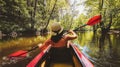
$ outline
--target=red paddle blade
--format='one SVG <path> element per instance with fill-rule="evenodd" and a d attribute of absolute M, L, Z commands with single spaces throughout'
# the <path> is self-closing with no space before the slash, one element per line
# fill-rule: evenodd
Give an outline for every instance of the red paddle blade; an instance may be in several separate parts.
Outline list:
<path fill-rule="evenodd" d="M 87 25 L 91 25 L 91 26 L 95 24 L 100 22 L 101 20 L 101 15 L 99 15 L 92 17 L 87 23 Z"/>
<path fill-rule="evenodd" d="M 27 56 L 26 52 L 27 54 L 27 51 L 21 50 L 18 51 L 13 53 L 8 56 L 9 57 L 19 57 L 17 56 L 22 57 L 26 57 Z"/>

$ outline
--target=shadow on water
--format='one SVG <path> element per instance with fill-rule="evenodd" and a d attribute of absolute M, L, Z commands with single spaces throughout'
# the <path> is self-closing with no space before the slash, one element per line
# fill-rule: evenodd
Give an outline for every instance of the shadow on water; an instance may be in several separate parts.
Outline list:
<path fill-rule="evenodd" d="M 105 34 L 98 34 L 100 35 L 96 34 L 90 34 L 90 32 L 86 33 L 80 33 L 79 37 L 78 41 L 79 39 L 79 43 L 81 47 L 82 45 L 82 52 L 92 61 L 95 66 L 96 67 L 119 67 L 120 65 L 120 52 L 119 54 L 120 50 L 120 44 L 119 46 L 120 42 L 120 37 L 119 33 L 118 35 L 111 34 L 113 35 Z"/>

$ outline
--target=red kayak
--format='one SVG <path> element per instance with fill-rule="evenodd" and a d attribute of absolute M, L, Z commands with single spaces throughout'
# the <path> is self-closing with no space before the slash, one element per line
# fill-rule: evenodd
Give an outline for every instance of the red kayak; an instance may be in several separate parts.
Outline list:
<path fill-rule="evenodd" d="M 44 50 L 37 55 L 26 67 L 94 67 L 94 65 L 86 58 L 88 57 L 85 57 L 82 53 L 81 51 L 80 53 L 80 51 L 76 45 L 72 44 L 71 43 L 69 48 L 62 48 L 58 49 L 57 47 L 57 49 L 50 46 L 49 46 Z M 61 49 L 65 51 L 63 51 L 59 50 Z"/>

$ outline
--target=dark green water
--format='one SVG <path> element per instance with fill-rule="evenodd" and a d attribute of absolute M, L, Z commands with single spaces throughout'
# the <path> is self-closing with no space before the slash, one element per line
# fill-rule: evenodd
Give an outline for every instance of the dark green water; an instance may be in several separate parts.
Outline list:
<path fill-rule="evenodd" d="M 104 35 L 106 34 L 100 35 L 93 35 L 93 33 L 87 32 L 89 33 L 85 33 L 79 34 L 79 37 L 77 43 L 80 44 L 81 50 L 85 55 L 86 56 L 92 61 L 95 66 L 96 67 L 120 67 L 120 34 L 115 34 L 107 35 L 109 34 Z"/>
<path fill-rule="evenodd" d="M 91 62 L 96 66 L 94 67 L 120 67 L 120 34 L 112 34 L 108 35 L 107 33 L 107 35 L 103 34 L 104 35 L 98 34 L 94 34 L 91 32 L 88 32 L 84 33 L 80 33 L 79 32 L 78 37 L 76 40 L 72 41 L 80 46 L 79 47 L 83 53 L 84 53 L 86 57 L 88 57 Z M 9 51 L 2 50 L 2 48 L 0 48 L 0 64 L 2 64 L 2 60 L 3 56 L 7 55 L 12 52 L 13 52 L 12 48 L 10 49 L 9 47 Z M 19 63 L 19 62 L 15 64 L 14 65 L 10 64 L 9 63 L 9 67 L 16 67 L 16 66 L 19 67 L 20 65 L 21 64 L 24 66 L 27 64 L 28 64 L 28 62 L 32 59 L 27 58 L 27 59 L 19 61 L 24 63 L 22 63 Z M 4 43 L 1 40 L 0 45 L 0 46 L 4 44 L 5 45 L 7 45 L 6 42 L 8 41 L 4 41 Z M 22 49 L 25 47 L 17 47 L 14 49 L 18 50 L 22 48 Z M 2 66 L 4 67 L 8 67 L 8 66 Z M 30 39 L 29 37 L 28 39 Z M 37 53 L 36 54 L 37 56 Z"/>

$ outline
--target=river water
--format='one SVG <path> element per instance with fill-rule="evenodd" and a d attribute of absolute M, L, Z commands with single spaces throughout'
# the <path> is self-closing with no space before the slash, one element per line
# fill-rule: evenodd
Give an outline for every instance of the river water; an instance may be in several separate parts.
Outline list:
<path fill-rule="evenodd" d="M 120 34 L 110 34 L 112 35 L 106 34 L 101 34 L 103 35 L 99 34 L 93 34 L 92 32 L 89 32 L 85 33 L 80 33 L 78 39 L 77 43 L 80 45 L 81 50 L 85 55 L 86 56 L 94 63 L 95 67 L 120 67 Z"/>
<path fill-rule="evenodd" d="M 86 57 L 96 66 L 94 67 L 120 67 L 120 51 L 119 53 L 120 49 L 120 34 L 102 34 L 102 35 L 98 33 L 99 34 L 94 34 L 91 32 L 82 32 L 78 34 L 78 38 L 73 41 L 75 44 L 79 45 L 80 50 L 81 50 Z M 27 58 L 28 61 L 25 62 L 24 60 L 19 61 L 21 62 L 23 61 L 24 63 L 20 63 L 19 65 L 19 62 L 15 64 L 14 62 L 14 66 L 9 66 L 12 65 L 12 63 L 8 63 L 8 66 L 3 66 L 5 65 L 5 61 L 4 64 L 2 60 L 4 59 L 3 57 L 15 51 L 26 48 L 28 46 L 14 46 L 14 50 L 12 47 L 13 46 L 9 46 L 9 45 L 13 43 L 13 42 L 9 44 L 8 44 L 10 41 L 9 39 L 9 41 L 7 40 L 3 42 L 3 40 L 1 40 L 0 43 L 0 65 L 1 65 L 0 67 L 17 67 L 15 66 L 19 67 L 20 65 L 21 64 L 25 64 L 22 66 L 25 66 L 30 60 L 31 59 Z M 30 38 L 30 37 L 28 38 L 20 38 L 22 39 L 17 38 L 17 40 L 16 39 L 13 39 L 13 41 L 15 40 L 15 41 L 17 44 L 21 44 L 21 41 L 20 43 L 18 42 L 17 41 L 22 40 L 30 40 L 29 44 L 30 43 L 36 41 L 36 39 L 39 39 L 35 37 L 33 38 L 34 37 Z M 4 49 L 3 48 L 2 46 L 5 45 L 7 46 L 7 44 L 9 47 L 4 47 Z M 23 44 L 27 42 L 26 41 L 23 43 L 22 44 L 22 45 L 26 45 L 27 44 Z M 4 50 L 5 49 L 7 49 L 8 48 L 8 50 Z M 34 54 L 34 55 L 38 55 L 36 54 L 38 53 Z M 32 45 L 27 45 L 29 46 L 30 46 Z M 5 42 L 9 42 L 7 43 Z M 37 44 L 36 42 L 35 44 Z"/>

